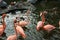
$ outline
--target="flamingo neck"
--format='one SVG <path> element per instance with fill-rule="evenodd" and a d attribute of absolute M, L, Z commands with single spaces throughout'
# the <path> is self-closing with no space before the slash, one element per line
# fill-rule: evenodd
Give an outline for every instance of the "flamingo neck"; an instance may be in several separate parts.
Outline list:
<path fill-rule="evenodd" d="M 3 17 L 2 19 L 3 29 L 4 29 L 3 32 L 5 30 L 6 26 L 4 19 Z"/>
<path fill-rule="evenodd" d="M 45 22 L 45 17 L 43 12 L 42 15 L 42 22 Z"/>
<path fill-rule="evenodd" d="M 42 23 L 43 21 L 42 25 L 44 28 L 45 18 L 44 13 L 42 13 Z"/>
<path fill-rule="evenodd" d="M 3 26 L 5 23 L 4 18 L 2 18 Z"/>
<path fill-rule="evenodd" d="M 14 28 L 16 33 L 16 37 L 17 35 L 16 24 L 14 21 Z"/>

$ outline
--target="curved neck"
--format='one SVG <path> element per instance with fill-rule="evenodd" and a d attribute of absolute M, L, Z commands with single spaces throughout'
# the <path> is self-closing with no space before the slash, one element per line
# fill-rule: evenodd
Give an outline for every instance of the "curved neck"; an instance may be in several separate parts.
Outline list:
<path fill-rule="evenodd" d="M 16 37 L 17 35 L 16 24 L 14 21 L 14 28 L 16 33 Z"/>
<path fill-rule="evenodd" d="M 45 22 L 45 17 L 43 12 L 42 15 L 42 22 Z"/>
<path fill-rule="evenodd" d="M 2 18 L 2 23 L 4 26 L 5 23 L 4 18 Z"/>
<path fill-rule="evenodd" d="M 6 24 L 4 20 L 4 18 L 2 18 L 3 29 L 5 30 L 6 26 Z"/>
<path fill-rule="evenodd" d="M 16 25 L 14 21 L 14 24 L 15 34 L 17 38 L 17 34 Z M 17 39 L 16 38 L 16 40 L 17 40 Z"/>

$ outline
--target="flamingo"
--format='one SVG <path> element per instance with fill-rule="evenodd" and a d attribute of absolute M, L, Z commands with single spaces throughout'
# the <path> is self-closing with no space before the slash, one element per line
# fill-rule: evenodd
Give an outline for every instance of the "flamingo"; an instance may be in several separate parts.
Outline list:
<path fill-rule="evenodd" d="M 2 18 L 2 25 L 0 25 L 0 35 L 1 37 L 6 27 L 6 25 L 4 19 L 6 15 L 7 14 L 3 13 Z"/>
<path fill-rule="evenodd" d="M 26 34 L 24 32 L 23 28 L 17 24 L 20 24 L 17 22 L 15 22 L 15 26 L 16 34 L 20 34 L 23 38 L 26 38 Z"/>
<path fill-rule="evenodd" d="M 19 26 L 23 27 L 29 24 L 29 20 L 27 21 L 23 20 L 18 22 L 20 23 L 18 24 Z M 29 8 L 25 14 L 27 16 L 27 18 L 30 12 Z M 18 19 L 18 18 L 19 17 L 15 18 Z M 16 21 L 16 20 L 15 19 L 15 21 Z"/>
<path fill-rule="evenodd" d="M 17 26 L 16 29 L 18 34 L 19 34 L 24 38 L 26 38 L 26 34 L 24 32 L 23 28 L 19 26 Z"/>
<path fill-rule="evenodd" d="M 39 21 L 37 25 L 37 30 L 39 30 L 42 26 L 42 29 L 48 32 L 49 32 L 56 28 L 56 27 L 50 24 L 48 24 L 44 26 L 45 19 L 44 14 L 46 12 L 44 12 L 39 15 L 42 15 L 42 21 L 41 22 Z"/>
<path fill-rule="evenodd" d="M 17 40 L 17 35 L 16 26 L 17 24 L 14 19 L 14 28 L 16 33 L 12 35 L 11 35 L 6 39 L 9 40 Z"/>
<path fill-rule="evenodd" d="M 16 26 L 17 24 L 14 20 L 14 28 L 16 33 L 12 35 L 11 35 L 6 39 L 9 40 L 17 40 L 17 35 Z"/>
<path fill-rule="evenodd" d="M 23 28 L 18 25 L 18 22 L 14 21 L 14 25 L 15 31 L 16 33 L 14 35 L 10 35 L 7 39 L 8 40 L 17 40 L 17 35 L 19 34 L 24 38 L 26 38 L 26 36 L 23 29 L 21 29 Z"/>
<path fill-rule="evenodd" d="M 40 16 L 42 16 L 42 21 L 40 21 L 38 22 L 36 27 L 37 31 L 41 30 L 39 29 L 43 27 L 45 20 L 43 11 L 42 13 L 41 11 Z"/>
<path fill-rule="evenodd" d="M 29 23 L 25 21 L 21 21 L 17 22 L 18 17 L 16 17 L 15 21 L 14 19 L 14 24 L 15 28 L 14 26 L 16 33 L 17 34 L 12 35 L 7 38 L 7 40 L 16 40 L 17 38 L 18 33 L 19 34 L 24 38 L 26 38 L 26 34 L 24 32 L 23 28 L 21 28 L 25 26 Z"/>
<path fill-rule="evenodd" d="M 16 19 L 13 21 L 17 22 L 18 20 L 18 25 L 22 27 L 26 26 L 28 23 L 28 22 L 23 20 L 19 21 L 17 16 Z"/>

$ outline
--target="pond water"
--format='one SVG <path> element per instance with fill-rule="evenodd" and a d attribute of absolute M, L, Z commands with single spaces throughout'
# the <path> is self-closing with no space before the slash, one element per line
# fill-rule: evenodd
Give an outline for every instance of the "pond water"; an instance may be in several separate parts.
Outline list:
<path fill-rule="evenodd" d="M 58 32 L 53 35 L 52 35 L 52 37 L 49 38 L 49 39 L 44 39 L 43 35 L 44 36 L 45 33 L 44 33 L 44 31 L 42 30 L 38 32 L 36 29 L 37 19 L 36 19 L 39 16 L 31 12 L 30 12 L 30 14 L 29 14 L 29 20 L 30 20 L 30 23 L 26 27 L 28 28 L 25 30 L 25 33 L 27 35 L 27 38 L 23 39 L 20 36 L 18 40 L 60 40 L 59 38 L 60 36 L 57 36 L 57 33 L 58 33 L 58 35 L 59 35 L 60 33 L 59 33 Z M 25 16 L 25 12 L 26 10 L 22 14 L 21 11 L 15 11 L 16 12 L 16 14 L 8 13 L 7 15 L 9 15 L 9 18 L 5 17 L 5 22 L 6 22 L 6 29 L 5 29 L 6 36 L 1 37 L 0 40 L 6 40 L 8 36 L 13 35 L 15 33 L 14 26 L 13 22 L 15 18 L 19 16 L 19 17 L 27 17 Z M 0 16 L 0 20 L 1 20 L 1 16 Z M 24 18 L 28 20 L 28 18 Z M 55 39 L 56 38 L 56 39 Z"/>
<path fill-rule="evenodd" d="M 36 16 L 35 18 L 36 15 L 34 13 L 30 12 L 29 17 L 30 23 L 25 27 L 29 28 L 25 30 L 25 32 L 27 36 L 27 38 L 23 40 L 38 40 L 36 39 L 40 40 L 40 38 L 39 34 L 40 36 L 40 32 L 38 35 L 38 32 L 36 30 L 36 24 L 33 24 L 37 22 L 36 18 L 35 20 Z M 17 16 L 22 17 L 26 16 L 24 15 L 26 14 L 19 12 L 21 11 L 16 11 L 16 14 L 12 14 L 10 13 L 6 14 L 10 17 L 9 18 L 5 17 L 6 27 L 5 32 L 7 37 L 14 34 L 15 33 L 14 26 L 13 22 L 14 20 Z M 3 39 L 5 40 L 7 38 Z M 38 38 L 37 36 L 38 36 L 39 36 Z M 0 17 L 1 17 L 1 16 L 0 15 Z M 32 31 L 32 29 L 33 29 L 33 30 Z M 3 38 L 3 37 L 2 36 L 2 38 Z"/>

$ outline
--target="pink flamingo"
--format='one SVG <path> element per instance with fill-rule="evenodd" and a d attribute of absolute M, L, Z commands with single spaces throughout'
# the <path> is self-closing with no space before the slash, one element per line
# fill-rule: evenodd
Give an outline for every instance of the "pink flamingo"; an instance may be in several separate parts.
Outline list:
<path fill-rule="evenodd" d="M 14 20 L 14 28 L 16 33 L 14 35 L 10 35 L 7 39 L 8 40 L 17 40 L 17 35 L 16 26 L 17 22 L 16 24 Z"/>
<path fill-rule="evenodd" d="M 18 25 L 22 27 L 26 26 L 28 23 L 27 21 L 21 20 L 23 21 L 18 21 Z M 13 21 L 17 22 L 17 18 L 18 18 L 17 16 L 16 19 Z"/>
<path fill-rule="evenodd" d="M 3 13 L 2 18 L 2 25 L 0 25 L 0 35 L 1 37 L 6 27 L 6 25 L 4 19 L 6 15 L 7 14 Z"/>
<path fill-rule="evenodd" d="M 19 26 L 17 26 L 16 29 L 18 34 L 19 34 L 24 38 L 26 38 L 26 34 L 24 32 L 23 28 Z"/>
<path fill-rule="evenodd" d="M 16 19 L 19 17 L 15 17 L 17 18 L 14 20 L 14 23 L 16 34 L 12 35 L 7 38 L 7 40 L 16 40 L 17 38 L 18 33 L 19 34 L 24 38 L 26 38 L 26 34 L 24 32 L 23 28 L 21 28 L 25 26 L 29 23 L 25 21 L 19 21 L 18 23 Z M 28 16 L 28 12 L 29 13 L 28 11 L 26 15 Z"/>
<path fill-rule="evenodd" d="M 20 23 L 15 21 L 15 28 L 16 26 L 15 30 L 16 28 L 16 33 L 20 34 L 23 38 L 26 38 L 26 34 L 24 32 L 23 28 L 19 25 L 18 24 Z"/>
<path fill-rule="evenodd" d="M 37 28 L 36 26 L 37 31 L 41 30 L 39 29 L 43 27 L 45 20 L 44 13 L 42 12 L 41 11 L 40 16 L 42 16 L 42 21 L 39 21 L 37 24 Z"/>
<path fill-rule="evenodd" d="M 22 27 L 26 26 L 27 24 L 28 26 L 29 20 L 27 21 L 23 20 L 18 22 L 20 23 L 18 25 Z M 27 16 L 27 18 L 30 12 L 29 8 L 25 14 Z"/>
<path fill-rule="evenodd" d="M 45 19 L 44 15 L 44 11 L 41 15 L 42 15 L 42 21 L 40 22 L 38 22 L 37 27 L 38 31 L 42 26 L 43 30 L 44 30 L 48 32 L 49 32 L 56 28 L 55 26 L 48 24 L 44 26 Z"/>
<path fill-rule="evenodd" d="M 16 33 L 17 34 L 11 35 L 6 39 L 9 40 L 17 40 L 17 35 L 19 34 L 24 38 L 26 38 L 26 36 L 23 29 L 21 28 L 23 27 L 18 26 L 18 22 L 14 21 L 14 26 Z"/>

